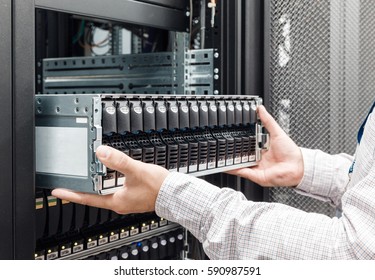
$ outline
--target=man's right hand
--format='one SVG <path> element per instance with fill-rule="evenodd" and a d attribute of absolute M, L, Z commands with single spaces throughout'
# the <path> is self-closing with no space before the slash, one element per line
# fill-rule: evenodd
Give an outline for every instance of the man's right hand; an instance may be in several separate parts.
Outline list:
<path fill-rule="evenodd" d="M 240 176 L 250 180 L 260 185 L 269 187 L 274 186 L 287 186 L 292 187 L 298 185 L 303 178 L 304 170 L 304 165 L 301 150 L 281 128 L 273 118 L 266 110 L 264 106 L 260 106 L 258 109 L 258 115 L 264 126 L 270 134 L 270 147 L 268 151 L 263 151 L 261 160 L 256 167 L 248 168 L 244 168 L 227 172 L 230 174 Z"/>

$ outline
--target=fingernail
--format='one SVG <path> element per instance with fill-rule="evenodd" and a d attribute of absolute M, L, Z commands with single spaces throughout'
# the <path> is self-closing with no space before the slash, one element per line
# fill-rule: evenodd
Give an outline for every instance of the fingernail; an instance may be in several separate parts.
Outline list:
<path fill-rule="evenodd" d="M 103 159 L 107 158 L 109 156 L 110 152 L 109 148 L 105 146 L 101 146 L 97 148 L 96 153 L 97 157 Z"/>
<path fill-rule="evenodd" d="M 267 112 L 266 108 L 262 105 L 261 104 L 258 108 L 258 112 L 266 113 Z"/>

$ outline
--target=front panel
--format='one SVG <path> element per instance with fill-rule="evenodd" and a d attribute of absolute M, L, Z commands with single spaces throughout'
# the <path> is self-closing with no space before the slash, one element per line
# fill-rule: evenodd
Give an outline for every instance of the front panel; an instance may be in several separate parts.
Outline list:
<path fill-rule="evenodd" d="M 255 116 L 251 117 L 249 104 L 253 104 L 253 110 L 263 102 L 258 96 L 170 96 L 98 95 L 37 95 L 36 100 L 36 186 L 43 188 L 67 188 L 79 191 L 104 194 L 112 192 L 121 187 L 124 181 L 124 176 L 112 170 L 108 170 L 95 158 L 95 150 L 100 145 L 108 145 L 118 149 L 135 159 L 148 163 L 157 164 L 175 171 L 201 176 L 254 165 L 260 160 L 260 150 L 268 146 L 268 135 L 263 133 L 262 124 Z M 233 117 L 227 117 L 227 113 L 233 116 L 233 110 L 227 110 L 225 103 L 242 105 L 246 123 L 235 121 Z M 235 138 L 240 138 L 242 145 L 238 146 L 241 160 L 233 160 L 235 156 L 233 148 Z M 203 122 L 199 121 L 198 104 L 205 104 L 200 106 L 207 116 L 203 115 Z M 158 116 L 165 119 L 156 122 L 156 111 L 160 110 L 160 106 L 164 108 Z M 190 122 L 189 116 L 194 116 Z"/>

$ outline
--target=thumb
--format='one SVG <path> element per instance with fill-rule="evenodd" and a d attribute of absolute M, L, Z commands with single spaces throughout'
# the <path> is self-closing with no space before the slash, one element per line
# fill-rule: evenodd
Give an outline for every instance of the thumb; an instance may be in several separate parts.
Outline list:
<path fill-rule="evenodd" d="M 99 146 L 96 151 L 96 155 L 101 162 L 107 167 L 111 169 L 116 170 L 120 172 L 125 175 L 131 173 L 138 174 L 136 173 L 140 171 L 137 162 L 122 152 L 119 151 L 113 148 L 106 146 Z"/>
<path fill-rule="evenodd" d="M 263 126 L 265 127 L 272 137 L 275 137 L 279 135 L 284 134 L 284 132 L 282 129 L 275 120 L 267 111 L 263 105 L 262 105 L 258 107 L 258 113 L 259 117 L 262 122 Z"/>

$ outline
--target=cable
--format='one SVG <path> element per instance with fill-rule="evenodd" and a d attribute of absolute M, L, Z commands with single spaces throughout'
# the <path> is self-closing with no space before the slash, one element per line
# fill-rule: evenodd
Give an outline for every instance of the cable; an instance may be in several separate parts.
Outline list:
<path fill-rule="evenodd" d="M 200 13 L 201 19 L 201 29 L 200 27 L 201 37 L 200 35 L 201 39 L 200 43 L 201 45 L 201 49 L 203 49 L 205 48 L 206 24 L 206 7 L 205 0 L 201 1 L 201 9 Z"/>
<path fill-rule="evenodd" d="M 210 1 L 212 2 L 208 3 L 208 7 L 211 8 L 211 26 L 213 29 L 215 25 L 215 21 L 216 7 L 216 0 L 212 0 Z"/>
<path fill-rule="evenodd" d="M 85 20 L 82 20 L 80 25 L 78 33 L 73 37 L 72 42 L 74 44 L 76 44 L 80 39 L 83 35 L 84 34 L 85 26 Z"/>
<path fill-rule="evenodd" d="M 98 54 L 92 49 L 95 48 L 103 48 L 108 46 L 109 45 L 109 41 L 111 36 L 110 33 L 112 29 L 113 28 L 109 27 L 106 29 L 104 24 L 99 28 L 105 30 L 108 30 L 108 36 L 102 40 L 98 42 L 94 42 L 94 36 L 95 32 L 98 27 L 91 23 L 84 39 L 84 43 L 80 38 L 79 43 L 79 44 L 82 48 L 90 50 L 91 53 L 97 56 Z M 110 47 L 108 51 L 109 52 L 110 51 Z"/>

